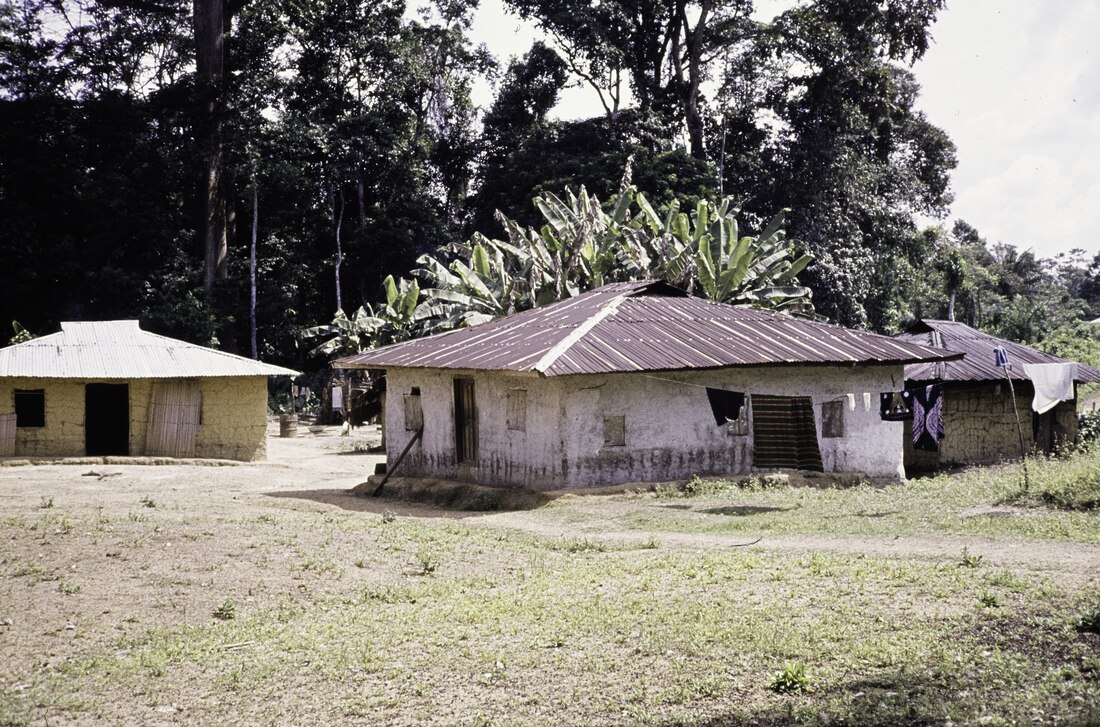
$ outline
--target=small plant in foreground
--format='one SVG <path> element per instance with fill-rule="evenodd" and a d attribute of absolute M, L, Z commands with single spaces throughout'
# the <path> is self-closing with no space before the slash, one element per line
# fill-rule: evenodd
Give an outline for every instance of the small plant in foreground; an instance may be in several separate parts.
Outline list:
<path fill-rule="evenodd" d="M 1096 605 L 1084 613 L 1079 619 L 1077 625 L 1078 632 L 1100 634 L 1100 605 Z"/>
<path fill-rule="evenodd" d="M 39 507 L 42 509 L 49 509 L 54 507 L 54 501 L 53 497 L 42 497 Z"/>
<path fill-rule="evenodd" d="M 959 563 L 962 567 L 971 568 L 973 569 L 981 566 L 984 556 L 971 554 L 968 548 L 964 546 Z"/>
<path fill-rule="evenodd" d="M 577 554 L 595 552 L 606 552 L 607 547 L 602 543 L 584 538 L 576 538 L 572 539 L 564 539 L 559 543 L 555 543 L 551 549 Z"/>
<path fill-rule="evenodd" d="M 785 665 L 783 670 L 775 672 L 769 688 L 778 693 L 803 693 L 812 691 L 804 664 L 793 662 Z"/>
<path fill-rule="evenodd" d="M 421 548 L 418 554 L 417 559 L 419 571 L 419 575 L 433 575 L 439 567 L 439 561 L 437 556 L 427 548 Z"/>
<path fill-rule="evenodd" d="M 381 514 L 381 520 L 383 524 L 388 524 L 394 522 L 396 519 L 396 515 L 392 511 L 386 510 Z"/>
<path fill-rule="evenodd" d="M 231 601 L 227 600 L 213 609 L 212 614 L 216 619 L 225 621 L 234 619 L 236 615 L 236 607 Z"/>
<path fill-rule="evenodd" d="M 1000 601 L 997 595 L 988 591 L 983 590 L 979 597 L 979 601 L 984 608 L 996 608 L 1000 606 Z"/>
<path fill-rule="evenodd" d="M 143 506 L 147 508 L 156 508 L 156 503 L 154 499 L 147 495 L 140 500 L 140 501 Z"/>

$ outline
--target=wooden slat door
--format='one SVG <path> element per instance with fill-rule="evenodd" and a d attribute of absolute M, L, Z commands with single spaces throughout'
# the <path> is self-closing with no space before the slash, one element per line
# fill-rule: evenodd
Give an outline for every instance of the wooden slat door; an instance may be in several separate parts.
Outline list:
<path fill-rule="evenodd" d="M 184 457 L 194 457 L 196 435 L 201 419 L 201 393 L 198 380 L 170 380 L 153 382 L 147 432 L 146 453 L 151 456 Z"/>
<path fill-rule="evenodd" d="M 473 379 L 456 378 L 454 382 L 455 449 L 457 464 L 476 464 L 477 460 L 478 439 L 477 434 L 477 413 L 474 383 Z"/>
<path fill-rule="evenodd" d="M 16 414 L 12 414 L 0 415 L 0 456 L 12 456 L 15 452 L 16 430 Z"/>

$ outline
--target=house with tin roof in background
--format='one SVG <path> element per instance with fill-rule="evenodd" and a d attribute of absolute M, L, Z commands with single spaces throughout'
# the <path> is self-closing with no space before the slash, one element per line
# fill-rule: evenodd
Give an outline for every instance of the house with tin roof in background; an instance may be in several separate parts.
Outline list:
<path fill-rule="evenodd" d="M 1062 443 L 1075 441 L 1077 434 L 1077 384 L 1100 383 L 1100 370 L 979 331 L 961 322 L 926 319 L 915 323 L 894 338 L 901 341 L 946 349 L 966 354 L 962 359 L 912 363 L 905 367 L 906 388 L 912 391 L 929 386 L 941 386 L 943 436 L 937 448 L 920 448 L 914 444 L 910 421 L 905 424 L 905 463 L 910 472 L 960 465 L 988 463 L 1021 457 L 1021 436 L 1025 451 L 1052 452 Z M 1064 399 L 1040 398 L 1041 412 L 1036 410 L 1036 385 L 1032 373 L 1045 371 L 1060 372 L 1065 379 Z M 1007 357 L 1007 366 L 998 365 L 997 348 Z"/>
<path fill-rule="evenodd" d="M 102 456 L 159 456 L 257 460 L 266 457 L 267 385 L 268 376 L 294 376 L 298 372 L 140 330 L 138 320 L 62 323 L 60 332 L 0 349 L 0 455 L 33 458 Z"/>
<path fill-rule="evenodd" d="M 544 490 L 681 479 L 695 475 L 738 475 L 778 469 L 860 472 L 872 477 L 903 478 L 902 423 L 880 418 L 880 394 L 902 388 L 905 365 L 958 359 L 960 355 L 925 345 L 760 310 L 706 301 L 660 281 L 610 284 L 578 296 L 479 325 L 379 348 L 333 362 L 334 367 L 384 370 L 387 381 L 385 420 L 388 463 L 392 469 L 404 452 L 397 476 L 443 478 Z"/>

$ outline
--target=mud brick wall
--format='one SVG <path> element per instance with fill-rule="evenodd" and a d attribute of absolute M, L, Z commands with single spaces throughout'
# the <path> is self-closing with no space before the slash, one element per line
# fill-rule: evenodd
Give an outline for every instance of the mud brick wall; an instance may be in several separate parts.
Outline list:
<path fill-rule="evenodd" d="M 201 458 L 216 458 L 248 461 L 263 460 L 266 456 L 267 394 L 267 377 L 253 377 L 211 378 L 201 379 L 202 405 L 202 423 L 196 436 L 195 455 Z"/>
<path fill-rule="evenodd" d="M 7 378 L 0 387 L 0 414 L 14 412 L 14 391 L 19 390 L 44 390 L 45 427 L 21 427 L 16 430 L 15 457 L 48 457 L 85 456 L 85 385 L 91 383 L 128 383 L 131 418 L 129 437 L 131 454 L 140 454 L 144 449 L 149 398 L 151 389 L 151 380 L 130 381 L 41 378 Z"/>
<path fill-rule="evenodd" d="M 23 427 L 16 430 L 15 457 L 80 457 L 85 455 L 85 386 L 90 383 L 129 383 L 130 424 L 129 439 L 131 457 L 144 455 L 151 397 L 154 379 L 137 379 L 128 381 L 42 378 L 6 378 L 0 384 L 0 414 L 14 413 L 14 391 L 19 390 L 45 390 L 45 427 Z M 252 377 L 212 378 L 201 379 L 203 419 L 196 438 L 196 457 L 251 461 L 266 457 L 267 386 L 265 376 Z"/>
<path fill-rule="evenodd" d="M 905 460 L 907 468 L 923 469 L 970 464 L 983 464 L 1019 458 L 1021 454 L 1020 440 L 1010 393 L 1006 383 L 963 389 L 947 389 L 944 394 L 944 416 L 945 436 L 937 453 L 913 450 L 910 423 L 905 425 Z M 1025 448 L 1030 452 L 1037 446 L 1033 432 L 1032 391 L 1028 382 L 1016 385 L 1016 405 L 1019 415 Z M 1058 405 L 1044 426 L 1053 421 L 1058 438 L 1072 440 L 1076 438 L 1077 427 L 1074 400 Z"/>

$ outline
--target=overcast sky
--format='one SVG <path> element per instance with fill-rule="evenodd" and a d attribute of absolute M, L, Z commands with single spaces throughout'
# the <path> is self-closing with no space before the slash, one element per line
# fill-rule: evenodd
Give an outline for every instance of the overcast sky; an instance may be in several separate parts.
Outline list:
<path fill-rule="evenodd" d="M 953 175 L 954 204 L 948 221 L 964 218 L 991 242 L 1006 242 L 1045 257 L 1083 247 L 1091 257 L 1100 251 L 1100 53 L 1095 49 L 1100 37 L 1100 0 L 951 0 L 933 27 L 934 46 L 913 69 L 923 89 L 919 104 L 931 122 L 945 129 L 958 147 L 958 166 Z M 503 12 L 500 0 L 482 0 L 473 35 L 502 60 L 526 51 L 537 34 L 534 28 Z M 556 115 L 567 119 L 602 113 L 593 92 L 580 88 L 565 93 Z M 781 4 L 783 0 L 760 2 L 762 14 Z M 492 96 L 486 88 L 477 102 L 488 103 Z"/>

